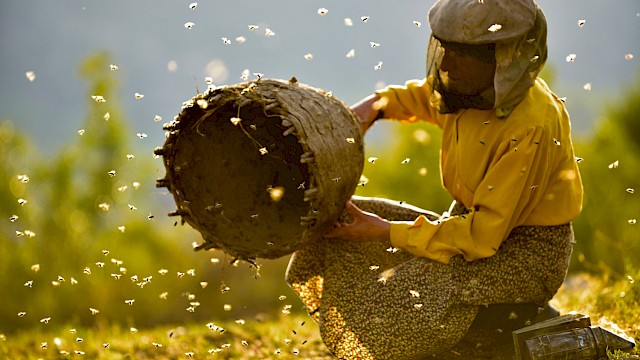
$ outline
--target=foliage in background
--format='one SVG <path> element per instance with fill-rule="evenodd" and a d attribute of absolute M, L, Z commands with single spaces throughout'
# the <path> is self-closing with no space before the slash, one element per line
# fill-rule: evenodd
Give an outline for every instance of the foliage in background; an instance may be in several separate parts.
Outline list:
<path fill-rule="evenodd" d="M 579 164 L 585 190 L 584 211 L 574 225 L 577 243 L 574 249 L 573 269 L 593 272 L 612 272 L 620 276 L 640 267 L 640 226 L 637 222 L 640 218 L 640 121 L 640 81 L 636 81 L 634 86 L 629 88 L 624 99 L 620 99 L 610 106 L 608 111 L 600 120 L 592 136 L 574 140 L 577 157 L 585 159 Z"/>
<path fill-rule="evenodd" d="M 257 270 L 242 264 L 232 267 L 222 253 L 194 253 L 190 244 L 201 239 L 190 227 L 173 226 L 174 220 L 165 215 L 174 206 L 171 196 L 155 188 L 155 179 L 164 173 L 160 159 L 153 160 L 152 146 L 144 143 L 146 135 L 132 133 L 117 103 L 117 72 L 111 71 L 107 54 L 97 54 L 85 60 L 80 67 L 80 74 L 88 83 L 86 120 L 76 137 L 68 142 L 58 154 L 39 155 L 24 136 L 17 133 L 9 120 L 0 124 L 0 286 L 10 296 L 3 296 L 3 305 L 0 311 L 0 333 L 27 327 L 72 323 L 79 324 L 118 323 L 130 326 L 141 326 L 189 319 L 232 318 L 276 308 L 286 304 L 277 298 L 290 291 L 282 279 L 286 259 L 267 262 L 260 272 L 272 281 L 257 279 Z"/>
<path fill-rule="evenodd" d="M 366 161 L 360 188 L 356 190 L 357 195 L 388 198 L 394 200 L 403 201 L 412 205 L 440 213 L 446 210 L 451 202 L 451 198 L 442 187 L 440 178 L 439 163 L 439 152 L 441 141 L 441 130 L 435 126 L 424 122 L 420 122 L 404 124 L 392 122 L 379 122 L 373 126 L 380 127 L 384 136 L 375 143 L 365 145 L 367 163 Z"/>

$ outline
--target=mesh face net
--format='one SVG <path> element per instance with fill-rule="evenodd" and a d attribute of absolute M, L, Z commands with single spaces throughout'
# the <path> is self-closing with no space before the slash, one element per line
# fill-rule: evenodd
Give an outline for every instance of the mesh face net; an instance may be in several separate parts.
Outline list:
<path fill-rule="evenodd" d="M 479 88 L 480 93 L 475 95 L 463 94 L 452 89 L 449 83 L 449 71 L 442 71 L 442 65 L 445 56 L 449 58 L 464 57 L 470 56 L 483 62 L 490 63 L 494 63 L 495 46 L 489 46 L 488 44 L 474 45 L 470 45 L 447 42 L 432 36 L 430 40 L 428 59 L 428 73 L 427 80 L 433 89 L 432 104 L 438 108 L 442 113 L 450 113 L 462 108 L 491 109 L 493 108 L 495 94 L 494 87 L 489 84 L 485 89 Z M 462 65 L 458 64 L 457 67 L 464 66 L 471 66 L 471 64 L 466 64 Z M 456 54 L 454 55 L 444 55 L 450 52 Z"/>
<path fill-rule="evenodd" d="M 427 55 L 427 81 L 433 90 L 431 102 L 441 113 L 450 113 L 462 108 L 494 108 L 497 116 L 502 118 L 508 116 L 516 105 L 523 99 L 528 89 L 533 85 L 547 58 L 547 48 L 546 41 L 547 33 L 546 20 L 542 11 L 532 0 L 484 0 L 483 4 L 475 0 L 459 1 L 439 0 L 429 13 L 430 24 L 433 32 L 429 40 Z M 495 44 L 495 53 L 496 67 L 493 87 L 470 99 L 460 99 L 447 92 L 439 74 L 444 54 L 443 42 L 446 44 L 450 42 L 462 44 Z"/>

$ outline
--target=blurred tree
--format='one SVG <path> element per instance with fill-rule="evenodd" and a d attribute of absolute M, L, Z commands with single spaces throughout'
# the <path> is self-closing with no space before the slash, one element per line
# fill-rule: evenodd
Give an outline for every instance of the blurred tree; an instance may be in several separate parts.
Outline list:
<path fill-rule="evenodd" d="M 439 168 L 439 158 L 441 139 L 441 130 L 435 126 L 424 122 L 406 124 L 394 122 L 382 122 L 374 126 L 382 127 L 384 137 L 379 141 L 369 146 L 365 146 L 367 161 L 365 165 L 363 178 L 361 184 L 356 193 L 363 196 L 383 197 L 404 202 L 437 212 L 441 212 L 447 209 L 451 202 L 451 198 L 442 186 Z"/>
<path fill-rule="evenodd" d="M 104 213 L 108 210 L 112 218 L 121 216 L 119 209 L 115 208 L 118 203 L 114 197 L 114 186 L 121 177 L 121 169 L 126 166 L 126 149 L 132 145 L 127 142 L 125 119 L 121 116 L 115 93 L 116 89 L 114 76 L 110 72 L 107 54 L 95 54 L 86 59 L 80 67 L 80 75 L 88 81 L 91 95 L 97 99 L 104 98 L 105 102 L 99 102 L 87 96 L 88 113 L 82 129 L 78 130 L 78 138 L 63 147 L 61 155 L 54 159 L 48 159 L 38 167 L 36 174 L 40 181 L 38 192 L 34 192 L 34 196 L 39 196 L 38 202 L 42 212 L 41 225 L 46 231 L 39 237 L 42 249 L 48 253 L 60 252 L 69 256 L 63 261 L 71 261 L 76 266 L 84 265 L 79 262 L 89 243 L 84 239 L 111 225 L 108 221 L 103 221 L 100 211 Z"/>
<path fill-rule="evenodd" d="M 78 133 L 64 145 L 60 153 L 43 157 L 34 150 L 26 137 L 16 132 L 9 121 L 0 123 L 0 263 L 0 287 L 11 294 L 4 297 L 0 317 L 0 334 L 41 325 L 40 319 L 51 318 L 56 326 L 109 325 L 138 326 L 236 316 L 275 309 L 280 303 L 279 296 L 290 291 L 284 281 L 285 259 L 267 261 L 261 272 L 266 276 L 258 282 L 255 269 L 241 264 L 231 267 L 223 253 L 193 253 L 191 243 L 200 240 L 199 234 L 187 227 L 173 227 L 174 219 L 153 214 L 165 208 L 162 200 L 167 200 L 154 186 L 158 171 L 149 148 L 137 149 L 118 102 L 117 93 L 117 72 L 111 71 L 109 57 L 104 52 L 89 56 L 80 66 L 80 74 L 88 84 L 86 119 Z M 234 304 L 235 311 L 224 311 L 223 304 Z M 23 206 L 19 204 L 20 199 L 28 200 Z M 219 290 L 224 282 L 224 296 Z M 211 262 L 212 256 L 220 261 Z"/>
<path fill-rule="evenodd" d="M 640 224 L 635 223 L 640 219 L 640 159 L 638 152 L 640 148 L 640 81 L 636 81 L 625 97 L 609 107 L 607 113 L 602 117 L 592 135 L 575 141 L 576 155 L 584 160 L 580 165 L 585 191 L 584 211 L 574 224 L 577 242 L 574 252 L 573 270 L 605 271 L 620 275 L 640 266 Z"/>
<path fill-rule="evenodd" d="M 25 224 L 29 224 L 31 214 L 26 210 L 32 205 L 29 196 L 25 195 L 25 191 L 31 178 L 29 177 L 27 160 L 33 151 L 27 139 L 23 136 L 17 133 L 12 122 L 8 121 L 1 121 L 0 127 L 0 240 L 0 285 L 6 277 L 5 274 L 11 274 L 15 272 L 15 262 L 7 260 L 19 256 L 16 250 L 20 242 L 36 233 L 32 228 L 25 228 Z"/>

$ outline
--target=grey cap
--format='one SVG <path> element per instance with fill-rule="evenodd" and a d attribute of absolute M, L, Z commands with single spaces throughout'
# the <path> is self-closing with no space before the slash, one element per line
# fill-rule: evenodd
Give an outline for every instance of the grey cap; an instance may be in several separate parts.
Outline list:
<path fill-rule="evenodd" d="M 445 41 L 469 44 L 477 44 L 494 43 L 511 40 L 526 35 L 533 26 L 536 16 L 537 6 L 533 0 L 438 0 L 430 10 L 428 16 L 431 29 L 436 37 Z"/>

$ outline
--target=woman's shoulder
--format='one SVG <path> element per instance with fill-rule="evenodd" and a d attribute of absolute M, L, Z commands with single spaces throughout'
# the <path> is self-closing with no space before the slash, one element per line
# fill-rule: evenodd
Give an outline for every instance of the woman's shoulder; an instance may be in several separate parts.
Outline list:
<path fill-rule="evenodd" d="M 569 117 L 564 104 L 564 100 L 556 95 L 549 87 L 543 79 L 537 78 L 534 84 L 529 90 L 524 99 L 517 105 L 512 113 L 506 120 L 516 126 L 533 127 L 541 127 L 551 129 L 562 127 L 569 124 Z"/>
<path fill-rule="evenodd" d="M 564 103 L 565 99 L 558 96 L 554 93 L 546 82 L 541 78 L 537 77 L 535 82 L 530 91 L 535 95 L 542 96 L 540 97 L 545 97 L 550 101 L 555 104 L 561 105 L 562 108 L 564 108 Z"/>

